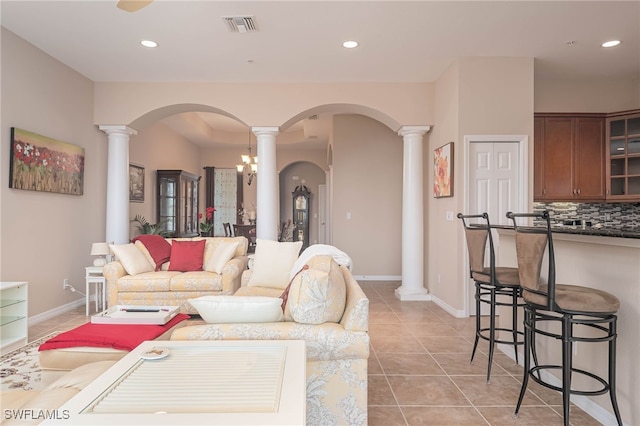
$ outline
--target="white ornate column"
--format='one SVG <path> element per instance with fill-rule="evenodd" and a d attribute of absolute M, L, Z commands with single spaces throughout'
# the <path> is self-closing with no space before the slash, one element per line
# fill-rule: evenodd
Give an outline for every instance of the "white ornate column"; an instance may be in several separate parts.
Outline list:
<path fill-rule="evenodd" d="M 279 133 L 278 127 L 252 127 L 252 131 L 256 135 L 257 141 L 258 168 L 257 179 L 257 214 L 256 237 L 261 239 L 277 241 L 278 219 L 278 187 L 276 165 L 276 137 Z"/>
<path fill-rule="evenodd" d="M 107 181 L 106 220 L 106 241 L 118 244 L 129 243 L 129 140 L 131 135 L 136 135 L 137 131 L 125 125 L 100 125 L 99 129 L 108 134 L 108 158 Z"/>
<path fill-rule="evenodd" d="M 398 132 L 403 138 L 403 190 L 402 213 L 402 285 L 395 290 L 396 297 L 403 301 L 431 300 L 428 290 L 424 288 L 424 218 L 423 193 L 424 189 L 423 178 L 423 135 L 430 130 L 430 126 L 403 126 Z"/>

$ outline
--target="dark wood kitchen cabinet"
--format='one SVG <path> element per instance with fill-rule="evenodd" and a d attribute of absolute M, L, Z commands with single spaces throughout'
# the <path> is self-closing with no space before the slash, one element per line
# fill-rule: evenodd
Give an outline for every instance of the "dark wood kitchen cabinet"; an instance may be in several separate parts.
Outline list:
<path fill-rule="evenodd" d="M 605 152 L 604 148 L 605 118 L 604 114 L 536 114 L 534 122 L 534 200 L 539 201 L 601 201 L 605 199 Z"/>

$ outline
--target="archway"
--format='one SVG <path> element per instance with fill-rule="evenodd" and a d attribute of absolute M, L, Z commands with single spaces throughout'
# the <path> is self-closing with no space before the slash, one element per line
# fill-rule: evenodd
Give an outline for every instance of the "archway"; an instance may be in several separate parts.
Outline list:
<path fill-rule="evenodd" d="M 327 243 L 326 234 L 327 189 L 326 174 L 325 170 L 313 163 L 308 161 L 298 161 L 287 165 L 279 172 L 279 188 L 280 200 L 279 205 L 280 229 L 289 229 L 286 225 L 294 221 L 292 194 L 297 187 L 304 186 L 308 188 L 311 193 L 309 208 L 309 244 Z M 288 236 L 281 235 L 281 240 L 288 240 Z"/>

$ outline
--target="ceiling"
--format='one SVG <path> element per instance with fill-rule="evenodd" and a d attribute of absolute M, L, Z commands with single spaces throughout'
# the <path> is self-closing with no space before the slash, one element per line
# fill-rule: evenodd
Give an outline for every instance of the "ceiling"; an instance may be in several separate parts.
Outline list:
<path fill-rule="evenodd" d="M 535 79 L 560 78 L 626 78 L 640 75 L 640 2 L 588 1 L 284 1 L 182 1 L 157 0 L 133 14 L 117 9 L 115 1 L 17 1 L 1 0 L 0 16 L 3 26 L 95 82 L 432 82 L 437 80 L 452 62 L 461 57 L 480 56 L 535 57 Z M 169 117 L 164 123 L 202 147 L 225 142 L 211 140 L 211 132 L 194 134 L 191 120 L 198 119 L 219 132 L 249 132 L 245 126 L 221 115 L 196 113 L 188 117 Z M 257 32 L 229 33 L 222 17 L 238 15 L 253 15 Z M 314 135 L 305 134 L 305 122 L 288 129 L 292 139 L 313 137 L 314 144 L 326 143 L 328 131 L 314 125 Z M 605 50 L 599 44 L 610 39 L 622 39 L 622 45 Z M 138 43 L 144 39 L 152 39 L 160 45 L 154 49 L 143 48 Z M 355 49 L 344 49 L 340 43 L 351 38 L 361 44 Z"/>

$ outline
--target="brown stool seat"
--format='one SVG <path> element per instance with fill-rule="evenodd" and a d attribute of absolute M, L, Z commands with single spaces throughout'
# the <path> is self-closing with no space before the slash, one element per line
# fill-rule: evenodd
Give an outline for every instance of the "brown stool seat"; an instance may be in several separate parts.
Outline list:
<path fill-rule="evenodd" d="M 609 293 L 597 289 L 573 285 L 555 284 L 555 304 L 564 312 L 580 315 L 581 314 L 615 314 L 618 310 L 620 306 L 620 302 L 617 297 Z M 524 290 L 523 295 L 525 302 L 544 307 L 549 303 L 546 294 L 537 294 L 530 291 Z M 549 292 L 546 284 L 540 286 L 540 290 L 545 293 Z"/>
<path fill-rule="evenodd" d="M 495 280 L 497 285 L 508 287 L 520 287 L 519 272 L 517 268 L 509 267 L 495 267 Z M 471 276 L 474 280 L 490 284 L 491 282 L 491 271 L 489 267 L 485 267 L 481 272 L 472 272 Z"/>

